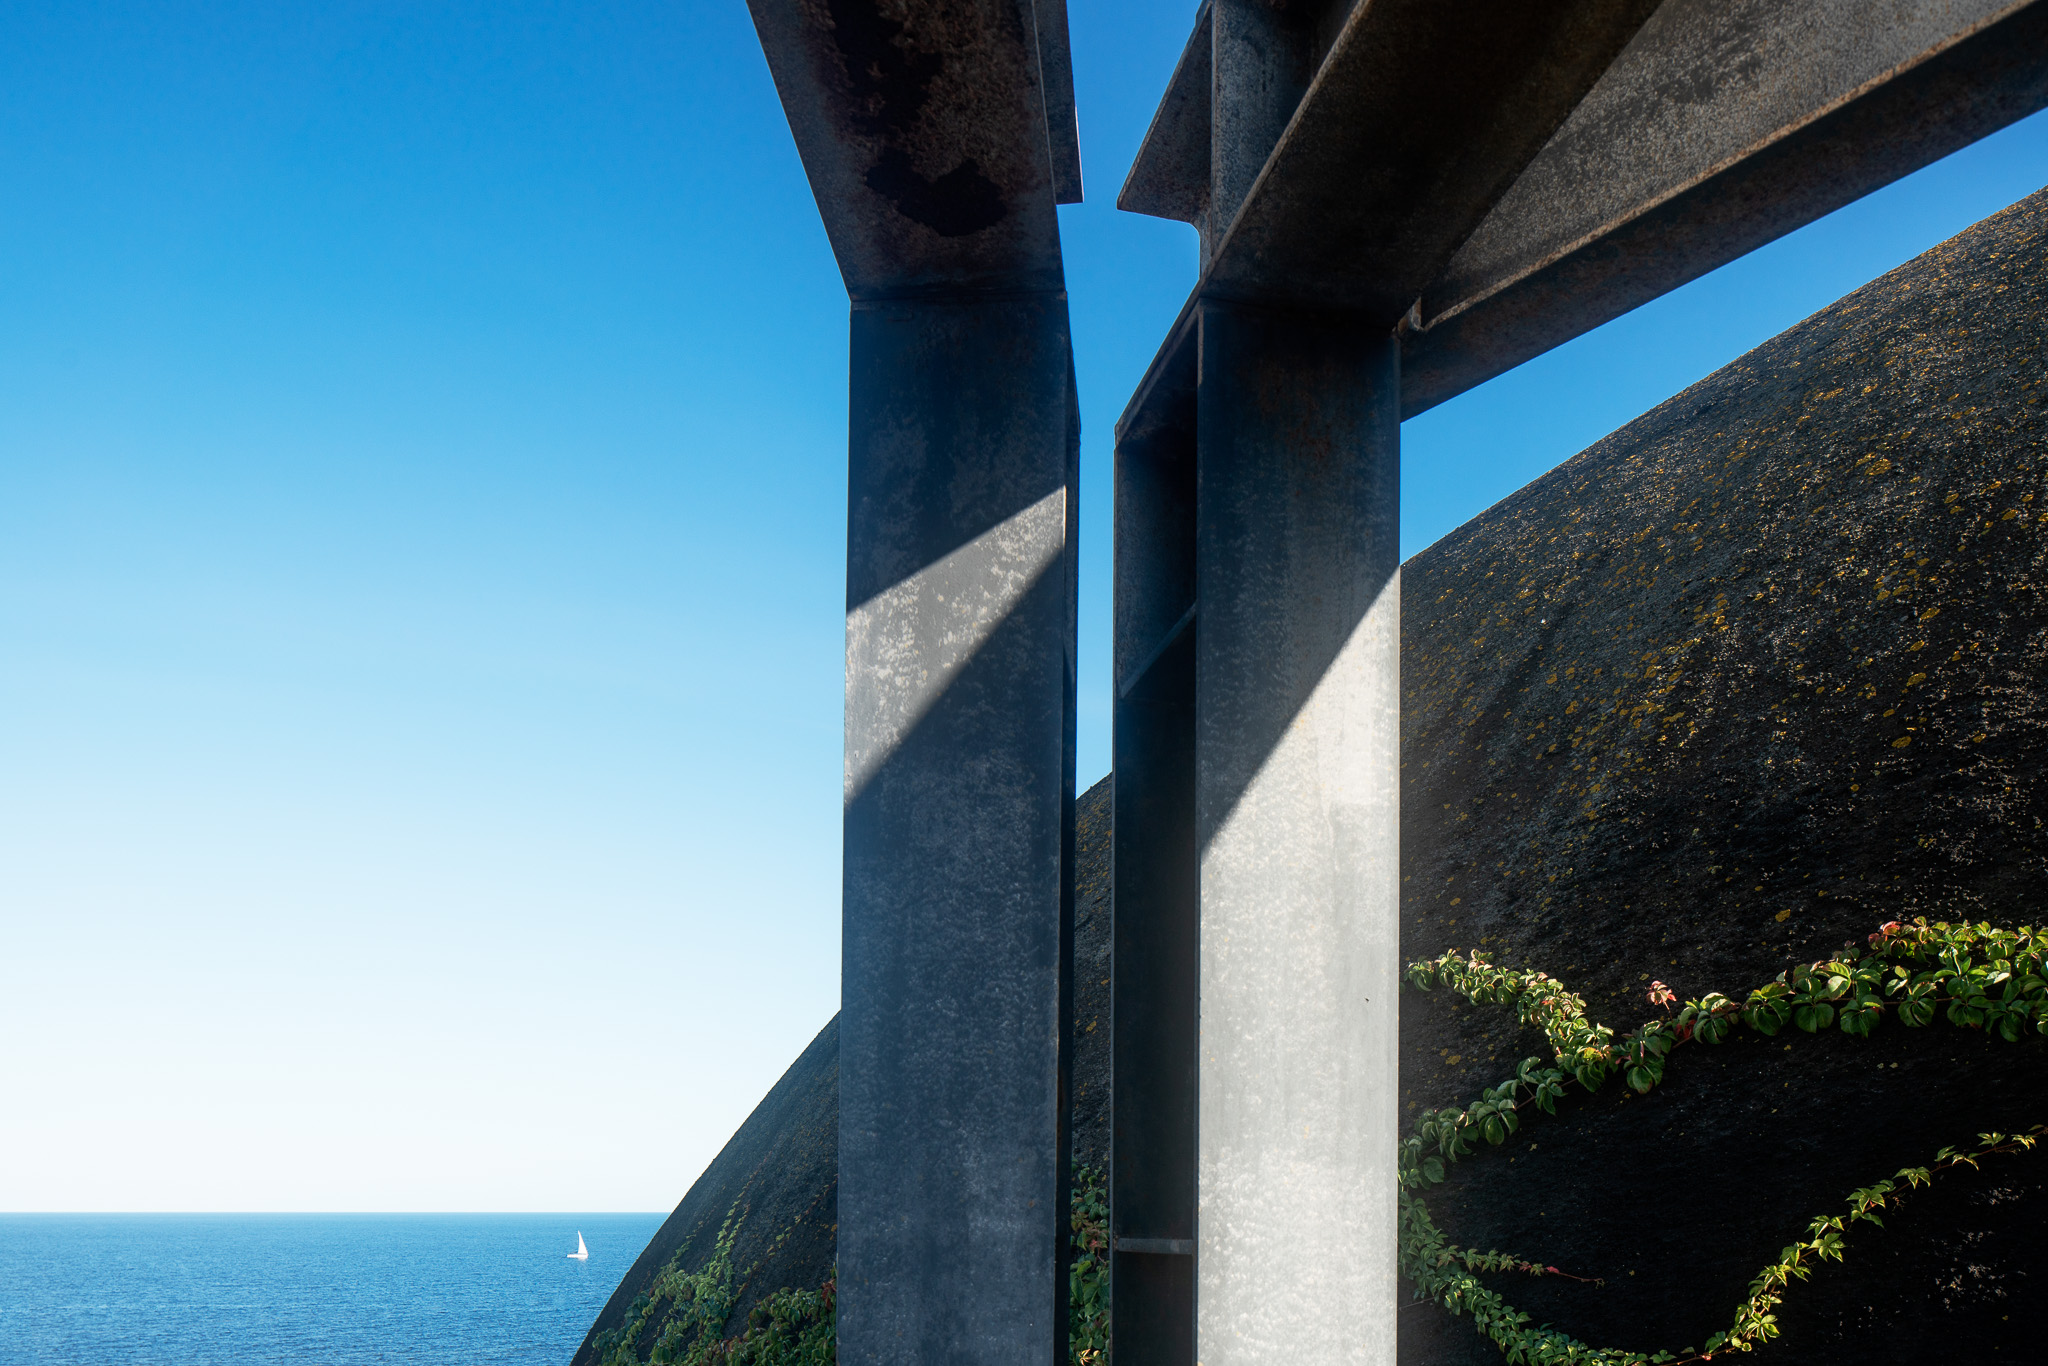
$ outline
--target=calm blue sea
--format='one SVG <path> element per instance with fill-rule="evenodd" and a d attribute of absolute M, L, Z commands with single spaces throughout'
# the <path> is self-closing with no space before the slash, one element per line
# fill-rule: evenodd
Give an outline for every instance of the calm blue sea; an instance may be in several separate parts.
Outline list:
<path fill-rule="evenodd" d="M 8 1366 L 201 1366 L 290 1363 L 294 1366 L 354 1366 L 371 1363 L 431 1363 L 435 1366 L 565 1366 L 593 1318 L 662 1220 L 659 1215 L 0 1215 L 0 1362 Z M 579 1228 L 590 1250 L 588 1262 L 569 1260 Z"/>

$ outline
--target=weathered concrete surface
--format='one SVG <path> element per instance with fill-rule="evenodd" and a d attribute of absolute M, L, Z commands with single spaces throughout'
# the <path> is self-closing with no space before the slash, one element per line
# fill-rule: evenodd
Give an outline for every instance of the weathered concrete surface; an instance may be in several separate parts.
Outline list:
<path fill-rule="evenodd" d="M 1054 1357 L 1065 1320 L 1058 1254 L 1066 1236 L 1062 984 L 1072 794 L 1077 428 L 1064 297 L 1039 295 L 1005 299 L 903 300 L 854 307 L 850 367 L 840 1139 L 839 1352 L 844 1363 L 973 1361 L 1038 1366 Z"/>
<path fill-rule="evenodd" d="M 2048 102 L 2048 5 L 2029 0 L 1666 0 L 1425 292 L 1404 346 L 1404 418 L 1415 415 L 2037 110 Z"/>
<path fill-rule="evenodd" d="M 1839 302 L 1635 421 L 1412 559 L 1404 568 L 1404 958 L 1472 947 L 1559 975 L 1618 1029 L 1644 1019 L 1646 982 L 1736 994 L 1892 919 L 1919 914 L 2035 924 L 2048 857 L 2048 599 L 2048 195 L 2036 195 Z M 1798 1034 L 1681 1050 L 1656 1093 L 1576 1101 L 1461 1170 L 1433 1205 L 1451 1236 L 1607 1279 L 1605 1288 L 1508 1278 L 1500 1288 L 1533 1316 L 1599 1346 L 1676 1349 L 1726 1327 L 1747 1281 L 1814 1216 L 1838 1211 L 1847 1193 L 1978 1133 L 2047 1121 L 2048 1039 L 2006 1044 L 1946 1024 L 1910 1031 L 1889 1020 L 1871 1040 Z M 1946 1177 L 1787 1296 L 1774 1354 L 1801 1365 L 2040 1358 L 2036 1305 L 2048 1283 L 2048 1161 L 2023 1156 L 1988 1163 L 1982 1176 Z M 1472 1099 L 1540 1046 L 1501 1012 L 1406 994 L 1402 1074 L 1406 1110 Z M 1466 1322 L 1421 1304 L 1402 1311 L 1404 1361 L 1492 1363 L 1500 1357 Z"/>
<path fill-rule="evenodd" d="M 1110 1158 L 1112 909 L 1111 892 L 1111 816 L 1112 778 L 1102 778 L 1076 801 L 1075 924 L 1071 1091 L 1071 1138 L 1073 1162 L 1106 1174 Z"/>
<path fill-rule="evenodd" d="M 749 0 L 753 20 L 849 293 L 856 300 L 969 290 L 1059 291 L 1062 281 L 1055 203 L 1079 200 L 1080 178 L 1064 0 L 987 0 L 971 5 L 925 0 Z"/>
<path fill-rule="evenodd" d="M 1200 878 L 1196 1359 L 1208 1366 L 1392 1362 L 1397 1291 L 1394 1266 L 1399 859 L 1398 371 L 1396 342 L 1385 332 L 1353 321 L 1203 305 L 1198 431 L 1194 756 Z"/>

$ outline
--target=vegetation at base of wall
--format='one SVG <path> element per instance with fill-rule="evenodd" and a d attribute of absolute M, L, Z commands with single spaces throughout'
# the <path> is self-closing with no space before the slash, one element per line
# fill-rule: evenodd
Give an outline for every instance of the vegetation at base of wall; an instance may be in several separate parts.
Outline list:
<path fill-rule="evenodd" d="M 722 1225 L 711 1257 L 699 1271 L 685 1272 L 679 1267 L 680 1249 L 657 1277 L 650 1291 L 638 1296 L 628 1310 L 625 1324 L 600 1336 L 596 1354 L 601 1366 L 828 1366 L 836 1360 L 835 1283 L 831 1278 L 814 1290 L 780 1289 L 755 1305 L 742 1332 L 728 1335 L 726 1330 L 739 1294 L 731 1255 L 741 1216 L 736 1205 Z M 666 1305 L 674 1308 L 643 1361 L 635 1345 Z"/>
<path fill-rule="evenodd" d="M 1084 1165 L 1074 1167 L 1070 1218 L 1072 1252 L 1069 1271 L 1068 1353 L 1070 1366 L 1107 1366 L 1110 1353 L 1109 1270 L 1109 1211 L 1106 1181 L 1100 1170 Z"/>
<path fill-rule="evenodd" d="M 829 1279 L 816 1290 L 780 1289 L 754 1306 L 743 1332 L 726 1333 L 745 1278 L 737 1277 L 731 1254 L 742 1216 L 736 1204 L 722 1225 L 711 1258 L 695 1273 L 680 1270 L 681 1250 L 669 1261 L 649 1291 L 637 1297 L 628 1310 L 625 1324 L 600 1336 L 595 1349 L 600 1366 L 832 1366 L 836 1359 L 835 1280 Z M 1089 1166 L 1074 1168 L 1071 1214 L 1074 1253 L 1069 1272 L 1069 1366 L 1106 1366 L 1109 1346 L 1107 1191 L 1102 1174 Z M 674 1306 L 646 1358 L 639 1357 L 637 1343 L 668 1306 Z"/>
<path fill-rule="evenodd" d="M 1907 1026 L 1922 1027 L 1942 1013 L 1951 1023 L 2016 1041 L 2025 1033 L 2048 1034 L 2048 932 L 1921 920 L 1887 923 L 1869 937 L 1867 949 L 1849 945 L 1833 959 L 1797 966 L 1751 992 L 1741 1004 L 1713 992 L 1670 1013 L 1676 997 L 1662 982 L 1653 982 L 1648 999 L 1667 1012 L 1623 1038 L 1587 1019 L 1585 1002 L 1545 973 L 1498 968 L 1477 952 L 1410 964 L 1405 977 L 1418 990 L 1446 987 L 1474 1003 L 1513 1006 L 1523 1024 L 1541 1028 L 1555 1055 L 1553 1066 L 1533 1057 L 1470 1105 L 1423 1113 L 1399 1153 L 1399 1257 L 1418 1294 L 1473 1320 L 1515 1366 L 1645 1366 L 1712 1360 L 1716 1355 L 1751 1351 L 1778 1335 L 1774 1311 L 1792 1281 L 1806 1278 L 1820 1261 L 1843 1259 L 1845 1235 L 1860 1220 L 1882 1225 L 1880 1214 L 1941 1171 L 2034 1147 L 2048 1125 L 2019 1134 L 1981 1134 L 1975 1148 L 1944 1148 L 1928 1167 L 1910 1168 L 1849 1195 L 1847 1214 L 1819 1217 L 1753 1280 L 1728 1329 L 1695 1348 L 1646 1352 L 1588 1346 L 1553 1328 L 1538 1326 L 1477 1279 L 1479 1273 L 1565 1274 L 1557 1268 L 1505 1253 L 1453 1247 L 1431 1220 L 1421 1193 L 1447 1177 L 1447 1166 L 1517 1132 L 1525 1105 L 1551 1114 L 1570 1085 L 1594 1092 L 1614 1074 L 1643 1094 L 1662 1082 L 1669 1057 L 1681 1044 L 1721 1042 L 1740 1026 L 1771 1037 L 1788 1024 L 1810 1033 L 1831 1027 L 1866 1038 L 1890 1010 Z"/>

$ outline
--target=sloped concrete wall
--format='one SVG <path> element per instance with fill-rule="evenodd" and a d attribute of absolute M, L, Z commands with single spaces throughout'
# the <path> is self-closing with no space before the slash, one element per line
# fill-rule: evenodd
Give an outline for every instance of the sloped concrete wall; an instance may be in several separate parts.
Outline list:
<path fill-rule="evenodd" d="M 1645 1019 L 1647 982 L 1739 996 L 1781 970 L 1912 915 L 2038 924 L 2048 865 L 2048 411 L 2048 195 L 2033 196 L 1808 319 L 1597 444 L 1412 559 L 1404 569 L 1404 957 L 1469 947 L 1559 976 L 1618 1030 Z M 2048 1039 L 2009 1044 L 1946 1024 L 1910 1031 L 1889 1019 L 1870 1040 L 1797 1032 L 1678 1052 L 1660 1089 L 1628 1100 L 1617 1083 L 1470 1163 L 1431 1205 L 1449 1235 L 1608 1280 L 1605 1287 L 1495 1278 L 1512 1303 L 1595 1346 L 1677 1350 L 1727 1326 L 1749 1280 L 1817 1215 L 1840 1212 L 1846 1194 L 1976 1134 L 2047 1121 Z M 2048 1157 L 2018 1156 L 1939 1182 L 1786 1297 L 1774 1354 L 1802 1365 L 2039 1357 L 2029 1306 L 2048 1290 Z M 1506 1012 L 1409 992 L 1404 999 L 1403 1106 L 1468 1102 L 1541 1047 Z M 1425 1304 L 1402 1311 L 1404 1361 L 1498 1362 L 1468 1323 Z"/>

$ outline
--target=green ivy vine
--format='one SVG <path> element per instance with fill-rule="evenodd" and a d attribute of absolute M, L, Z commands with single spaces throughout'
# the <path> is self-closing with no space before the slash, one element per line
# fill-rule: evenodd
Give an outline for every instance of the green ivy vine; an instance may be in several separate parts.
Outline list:
<path fill-rule="evenodd" d="M 726 1333 L 740 1290 L 731 1252 L 743 1217 L 736 1204 L 721 1226 L 711 1258 L 695 1273 L 681 1270 L 679 1249 L 650 1287 L 631 1303 L 621 1326 L 602 1334 L 595 1346 L 599 1366 L 832 1366 L 836 1359 L 835 1279 L 828 1279 L 817 1290 L 780 1289 L 755 1305 L 742 1332 Z M 1107 1366 L 1110 1339 L 1107 1188 L 1102 1172 L 1079 1164 L 1073 1170 L 1070 1218 L 1073 1251 L 1069 1271 L 1069 1366 Z M 643 1362 L 635 1346 L 666 1305 L 674 1308 Z"/>
<path fill-rule="evenodd" d="M 1772 1037 L 1789 1024 L 1810 1033 L 1833 1027 L 1856 1036 L 1869 1036 L 1888 1010 L 1907 1026 L 1924 1027 L 1941 1014 L 1957 1026 L 1988 1030 L 2011 1042 L 2030 1032 L 2048 1035 L 2048 931 L 1926 921 L 1882 925 L 1863 950 L 1850 945 L 1833 959 L 1793 967 L 1739 1001 L 1712 992 L 1671 1013 L 1676 994 L 1654 981 L 1648 999 L 1668 1013 L 1617 1039 L 1611 1028 L 1589 1022 L 1584 1001 L 1546 973 L 1499 968 L 1478 952 L 1409 964 L 1405 979 L 1421 991 L 1443 986 L 1475 1003 L 1512 1006 L 1522 1023 L 1540 1028 L 1555 1055 L 1551 1066 L 1534 1057 L 1470 1105 L 1425 1112 L 1399 1150 L 1399 1258 L 1418 1295 L 1465 1315 L 1518 1366 L 1643 1366 L 1703 1361 L 1728 1352 L 1749 1352 L 1778 1335 L 1775 1310 L 1788 1287 L 1823 1261 L 1842 1260 L 1847 1231 L 1858 1221 L 1882 1225 L 1880 1214 L 1941 1171 L 2033 1147 L 2048 1125 L 2015 1134 L 1982 1133 L 1976 1146 L 1944 1148 L 1927 1167 L 1908 1168 L 1848 1195 L 1846 1213 L 1818 1217 L 1753 1280 L 1729 1327 L 1697 1348 L 1649 1352 L 1588 1346 L 1549 1326 L 1538 1326 L 1477 1279 L 1478 1273 L 1519 1272 L 1536 1276 L 1564 1275 L 1558 1268 L 1508 1254 L 1453 1246 L 1433 1223 L 1421 1193 L 1446 1179 L 1447 1167 L 1487 1145 L 1498 1146 L 1519 1128 L 1523 1106 L 1552 1113 L 1571 1084 L 1593 1092 L 1618 1073 L 1630 1088 L 1645 1094 L 1662 1082 L 1672 1050 L 1687 1043 L 1719 1044 L 1741 1026 Z"/>
<path fill-rule="evenodd" d="M 742 1216 L 736 1204 L 721 1226 L 711 1258 L 695 1273 L 680 1269 L 680 1249 L 649 1288 L 633 1300 L 620 1327 L 601 1335 L 595 1346 L 600 1366 L 829 1366 L 836 1361 L 835 1281 L 829 1278 L 817 1290 L 780 1289 L 756 1304 L 743 1331 L 728 1336 L 726 1328 L 740 1294 L 731 1253 Z M 634 1346 L 665 1304 L 675 1307 L 644 1362 Z"/>
<path fill-rule="evenodd" d="M 1072 1253 L 1069 1266 L 1068 1359 L 1070 1366 L 1108 1366 L 1110 1344 L 1109 1213 L 1107 1185 L 1103 1172 L 1082 1163 L 1073 1168 L 1070 1219 Z"/>

